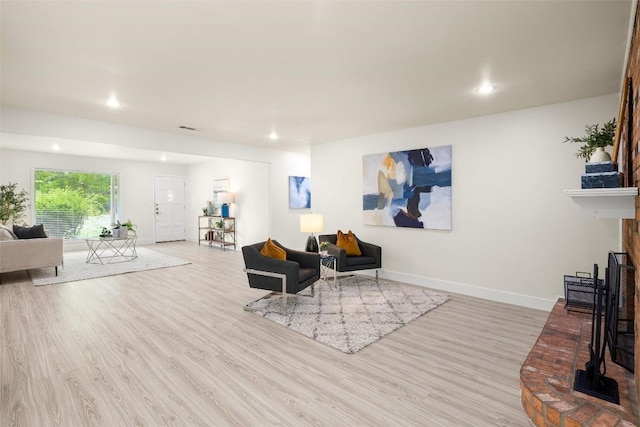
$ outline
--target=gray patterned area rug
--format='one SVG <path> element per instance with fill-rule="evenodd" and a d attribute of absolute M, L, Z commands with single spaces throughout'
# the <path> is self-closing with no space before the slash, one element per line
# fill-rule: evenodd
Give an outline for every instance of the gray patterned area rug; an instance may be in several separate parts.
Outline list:
<path fill-rule="evenodd" d="M 380 279 L 378 283 L 367 277 L 358 275 L 339 279 L 337 285 L 320 281 L 315 284 L 312 297 L 288 297 L 288 309 L 283 313 L 280 295 L 275 295 L 260 299 L 247 305 L 247 309 L 279 324 L 287 327 L 315 340 L 347 353 L 354 353 L 395 330 L 405 325 L 447 301 L 450 297 L 424 288 L 400 284 Z M 308 287 L 297 295 L 312 296 L 312 290 Z"/>
<path fill-rule="evenodd" d="M 134 260 L 126 262 L 118 262 L 110 264 L 95 264 L 86 262 L 87 255 L 87 251 L 81 251 L 65 252 L 63 257 L 64 261 L 64 266 L 58 268 L 58 276 L 56 276 L 54 268 L 45 268 L 28 270 L 34 286 L 50 285 L 109 276 L 141 271 L 163 268 L 172 267 L 181 265 L 190 264 L 190 262 L 143 247 L 136 248 L 137 256 Z"/>

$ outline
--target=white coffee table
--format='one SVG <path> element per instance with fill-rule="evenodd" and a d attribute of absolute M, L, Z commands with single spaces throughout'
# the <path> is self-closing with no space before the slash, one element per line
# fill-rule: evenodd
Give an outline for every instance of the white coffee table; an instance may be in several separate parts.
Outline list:
<path fill-rule="evenodd" d="M 131 261 L 137 258 L 136 245 L 136 235 L 125 238 L 103 237 L 85 239 L 89 249 L 86 260 L 87 263 L 95 263 L 106 264 Z"/>

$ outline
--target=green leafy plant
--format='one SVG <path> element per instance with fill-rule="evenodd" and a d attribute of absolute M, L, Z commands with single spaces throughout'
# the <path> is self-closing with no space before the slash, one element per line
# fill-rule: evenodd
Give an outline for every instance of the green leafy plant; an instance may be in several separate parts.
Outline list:
<path fill-rule="evenodd" d="M 98 196 L 86 194 L 83 190 L 64 188 L 51 188 L 47 191 L 37 191 L 35 199 L 36 211 L 36 222 L 45 224 L 45 227 L 51 231 L 51 235 L 66 238 L 73 238 L 78 235 L 85 221 L 89 216 L 100 215 L 104 210 L 102 202 Z"/>
<path fill-rule="evenodd" d="M 129 231 L 133 231 L 135 226 L 131 221 L 131 220 L 128 219 L 126 222 L 122 223 L 122 226 L 127 228 Z"/>
<path fill-rule="evenodd" d="M 321 251 L 322 249 L 323 251 L 328 249 L 328 247 L 329 243 L 325 241 L 321 242 L 320 242 L 319 246 Z"/>
<path fill-rule="evenodd" d="M 568 142 L 575 143 L 583 143 L 576 155 L 579 158 L 584 158 L 587 162 L 596 149 L 597 148 L 602 147 L 613 146 L 616 128 L 616 121 L 615 118 L 605 123 L 601 128 L 598 124 L 592 125 L 585 125 L 585 137 L 565 137 L 564 143 Z"/>
<path fill-rule="evenodd" d="M 0 221 L 3 225 L 10 221 L 15 222 L 23 216 L 29 207 L 28 201 L 29 201 L 28 193 L 23 189 L 17 192 L 17 183 L 12 183 L 10 181 L 8 185 L 0 185 Z"/>

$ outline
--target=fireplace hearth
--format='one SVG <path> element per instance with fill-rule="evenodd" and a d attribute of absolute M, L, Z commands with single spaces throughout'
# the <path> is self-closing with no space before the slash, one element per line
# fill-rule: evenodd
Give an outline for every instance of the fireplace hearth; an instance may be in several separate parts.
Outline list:
<path fill-rule="evenodd" d="M 566 310 L 564 300 L 560 299 L 554 306 L 538 339 L 521 368 L 520 377 L 521 397 L 523 408 L 535 426 L 587 426 L 631 427 L 640 425 L 639 407 L 633 373 L 613 362 L 608 351 L 604 355 L 607 377 L 617 381 L 620 401 L 619 405 L 573 390 L 576 369 L 585 367 L 586 362 L 590 360 L 589 345 L 591 338 L 591 314 Z"/>

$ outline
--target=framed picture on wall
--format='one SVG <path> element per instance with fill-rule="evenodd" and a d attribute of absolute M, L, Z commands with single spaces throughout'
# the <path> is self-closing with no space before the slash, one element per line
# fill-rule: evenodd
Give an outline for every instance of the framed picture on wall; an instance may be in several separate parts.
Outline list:
<path fill-rule="evenodd" d="M 229 179 L 217 179 L 213 181 L 212 206 L 212 211 L 209 215 L 221 215 L 221 208 L 222 204 L 217 200 L 219 199 L 218 194 L 221 193 L 225 193 L 230 191 Z"/>
<path fill-rule="evenodd" d="M 382 153 L 363 156 L 363 215 L 365 225 L 371 225 L 446 230 L 452 230 L 452 145 Z"/>
<path fill-rule="evenodd" d="M 217 180 L 213 180 L 213 201 L 214 205 L 218 205 L 218 193 L 228 192 L 230 191 L 229 180 L 230 179 L 215 179 Z"/>
<path fill-rule="evenodd" d="M 311 198 L 310 179 L 309 177 L 293 176 L 289 176 L 289 209 L 307 209 L 311 207 Z"/>

